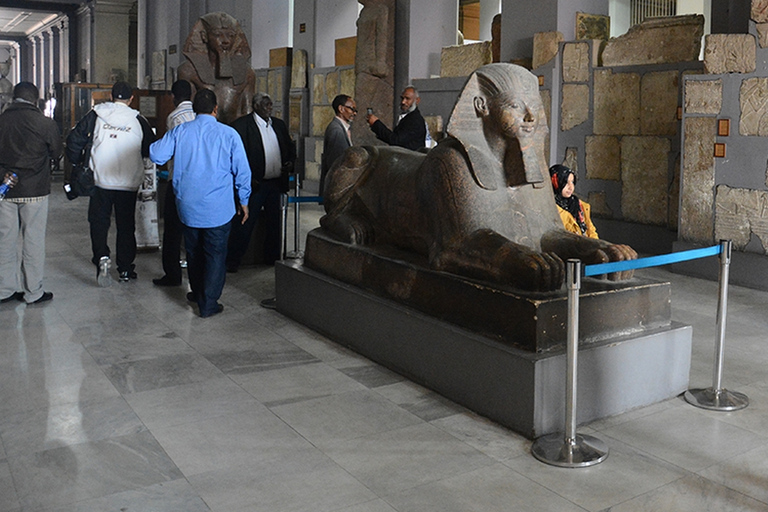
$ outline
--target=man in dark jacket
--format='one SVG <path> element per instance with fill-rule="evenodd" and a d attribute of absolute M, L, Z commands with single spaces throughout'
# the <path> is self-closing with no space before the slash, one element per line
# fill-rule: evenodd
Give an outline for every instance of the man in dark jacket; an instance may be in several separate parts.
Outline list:
<path fill-rule="evenodd" d="M 232 123 L 232 127 L 236 130 L 242 139 L 252 174 L 252 192 L 249 202 L 250 218 L 243 224 L 237 214 L 233 220 L 228 244 L 227 265 L 227 272 L 236 272 L 247 249 L 254 226 L 263 207 L 266 223 L 265 227 L 264 260 L 269 266 L 280 258 L 281 231 L 280 220 L 280 195 L 288 191 L 288 178 L 293 169 L 296 156 L 295 147 L 285 124 L 282 120 L 271 116 L 273 103 L 270 97 L 264 94 L 256 94 L 252 100 L 253 113 L 239 118 Z"/>
<path fill-rule="evenodd" d="M 51 188 L 51 159 L 58 161 L 62 152 L 62 143 L 59 131 L 54 121 L 44 116 L 37 106 L 39 91 L 33 83 L 20 82 L 13 89 L 13 101 L 0 117 L 0 175 L 10 172 L 17 174 L 17 182 L 0 203 L 0 304 L 15 300 L 24 301 L 28 304 L 39 303 L 52 299 L 53 293 L 43 291 L 43 279 L 45 255 L 45 238 L 48 210 L 48 198 Z M 21 261 L 18 260 L 18 242 L 22 244 Z"/>
<path fill-rule="evenodd" d="M 418 150 L 425 147 L 426 133 L 426 123 L 418 108 L 418 104 L 420 100 L 418 92 L 413 86 L 407 86 L 401 95 L 401 114 L 394 130 L 390 130 L 373 114 L 368 114 L 367 121 L 378 139 L 392 146 L 398 146 L 413 150 Z"/>

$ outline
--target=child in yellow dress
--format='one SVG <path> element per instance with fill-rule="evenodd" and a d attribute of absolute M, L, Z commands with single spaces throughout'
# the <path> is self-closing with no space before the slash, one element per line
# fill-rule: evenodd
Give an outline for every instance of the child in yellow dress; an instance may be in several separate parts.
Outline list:
<path fill-rule="evenodd" d="M 595 227 L 590 218 L 590 205 L 574 195 L 576 177 L 574 172 L 568 167 L 559 164 L 551 166 L 549 170 L 554 191 L 555 199 L 561 219 L 566 230 L 581 235 L 597 239 L 598 235 Z"/>

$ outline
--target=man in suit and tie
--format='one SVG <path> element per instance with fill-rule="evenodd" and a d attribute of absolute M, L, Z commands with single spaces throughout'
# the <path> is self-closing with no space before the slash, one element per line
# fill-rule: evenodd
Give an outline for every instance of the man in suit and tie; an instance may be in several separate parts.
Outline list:
<path fill-rule="evenodd" d="M 401 114 L 395 128 L 391 130 L 373 114 L 367 114 L 367 120 L 371 129 L 378 139 L 392 146 L 398 146 L 413 150 L 419 150 L 425 147 L 427 129 L 426 124 L 418 108 L 420 100 L 419 94 L 416 88 L 408 85 L 403 91 L 400 104 Z"/>
<path fill-rule="evenodd" d="M 352 97 L 342 94 L 335 96 L 332 106 L 336 115 L 326 128 L 324 139 L 321 169 L 319 193 L 322 195 L 324 187 L 325 178 L 329 170 L 333 164 L 342 154 L 346 149 L 352 145 L 351 139 L 350 126 L 357 114 L 356 104 Z"/>
<path fill-rule="evenodd" d="M 238 118 L 231 125 L 242 138 L 252 175 L 252 192 L 249 202 L 250 218 L 243 224 L 237 215 L 233 220 L 229 240 L 226 264 L 228 272 L 236 272 L 248 247 L 253 229 L 262 209 L 266 222 L 265 226 L 264 261 L 269 266 L 281 257 L 280 195 L 288 191 L 288 178 L 293 169 L 296 156 L 295 145 L 284 122 L 280 119 L 271 116 L 273 103 L 267 94 L 256 94 L 252 100 L 253 113 Z"/>

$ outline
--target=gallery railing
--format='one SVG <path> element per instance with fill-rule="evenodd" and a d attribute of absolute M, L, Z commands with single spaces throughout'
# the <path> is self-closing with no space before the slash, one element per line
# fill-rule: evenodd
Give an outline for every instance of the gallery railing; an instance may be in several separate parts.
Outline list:
<path fill-rule="evenodd" d="M 566 282 L 568 297 L 568 319 L 566 353 L 566 418 L 564 432 L 546 435 L 537 439 L 532 446 L 532 454 L 539 460 L 551 465 L 571 468 L 592 466 L 601 462 L 608 456 L 608 447 L 596 437 L 576 434 L 576 400 L 578 343 L 579 292 L 581 281 L 581 261 L 576 259 L 568 259 L 566 266 Z M 711 410 L 732 411 L 748 407 L 748 397 L 741 393 L 729 391 L 722 387 L 723 360 L 728 286 L 732 244 L 730 240 L 723 240 L 716 246 L 633 260 L 584 266 L 585 277 L 663 265 L 718 255 L 721 263 L 720 268 L 713 386 L 705 389 L 690 389 L 685 394 L 686 401 L 695 406 Z"/>

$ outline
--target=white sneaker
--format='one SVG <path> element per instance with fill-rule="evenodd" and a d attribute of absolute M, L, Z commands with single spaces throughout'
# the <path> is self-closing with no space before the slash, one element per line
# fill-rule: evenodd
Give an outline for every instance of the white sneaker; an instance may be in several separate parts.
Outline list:
<path fill-rule="evenodd" d="M 100 287 L 108 287 L 111 283 L 111 279 L 109 274 L 111 265 L 111 259 L 107 256 L 102 256 L 99 261 L 97 268 L 97 282 Z"/>

